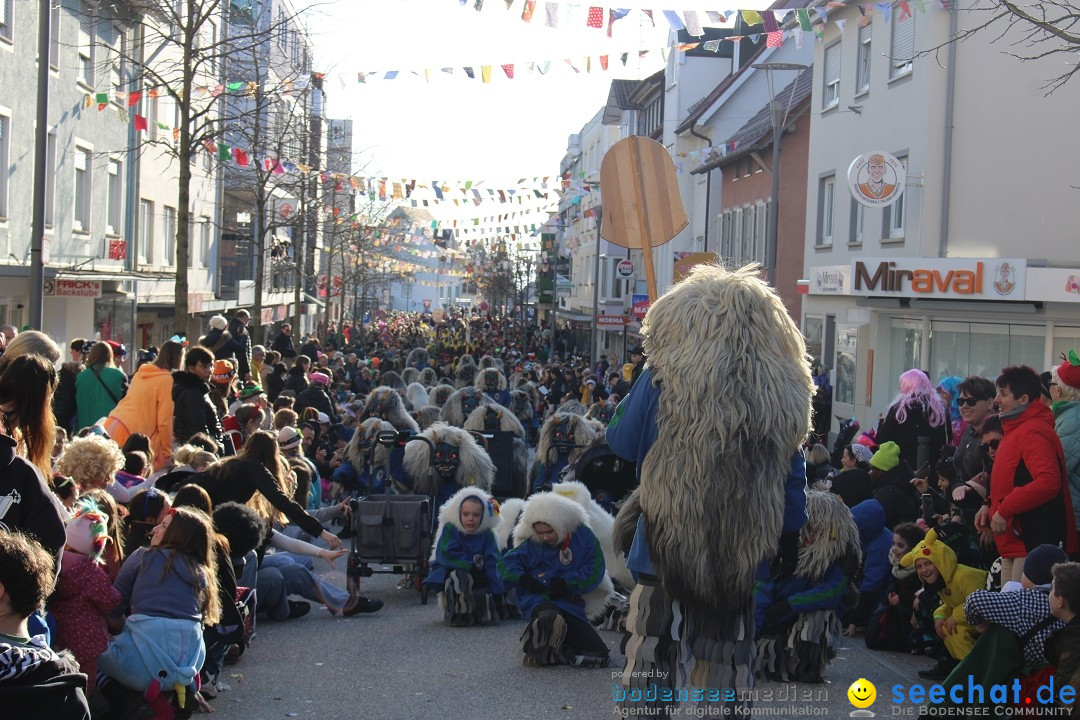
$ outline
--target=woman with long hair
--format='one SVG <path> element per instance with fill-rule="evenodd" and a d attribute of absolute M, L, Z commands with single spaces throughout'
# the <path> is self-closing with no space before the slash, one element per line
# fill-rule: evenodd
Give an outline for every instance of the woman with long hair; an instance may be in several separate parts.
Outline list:
<path fill-rule="evenodd" d="M 56 429 L 55 418 L 51 408 L 51 400 L 57 384 L 57 375 L 52 365 L 44 356 L 31 354 L 19 356 L 0 365 L 0 411 L 7 434 L 16 440 L 18 451 L 40 470 L 45 478 L 52 478 L 51 452 L 55 441 Z"/>
<path fill-rule="evenodd" d="M 256 508 L 268 519 L 286 519 L 314 537 L 320 537 L 328 543 L 333 550 L 341 546 L 341 541 L 336 535 L 324 529 L 319 521 L 308 514 L 302 507 L 292 500 L 286 490 L 284 472 L 287 466 L 283 463 L 275 436 L 265 431 L 257 431 L 250 435 L 239 453 L 211 467 L 206 474 L 199 477 L 197 483 L 207 491 L 216 506 L 226 502 L 247 503 L 257 495 Z"/>
<path fill-rule="evenodd" d="M 118 444 L 124 445 L 128 437 L 140 432 L 150 438 L 154 471 L 168 466 L 172 450 L 174 405 L 172 396 L 173 382 L 172 373 L 180 367 L 183 351 L 181 344 L 173 341 L 166 341 L 162 346 L 154 362 L 142 365 L 134 375 L 127 393 L 111 411 L 105 423 L 105 428 Z"/>
<path fill-rule="evenodd" d="M 900 447 L 900 459 L 906 462 L 913 469 L 919 469 L 919 448 L 920 438 L 927 438 L 928 454 L 922 461 L 934 469 L 943 445 L 947 444 L 950 435 L 948 409 L 924 372 L 918 369 L 910 369 L 899 377 L 899 393 L 891 403 L 886 417 L 877 431 L 876 439 L 879 445 L 892 441 Z"/>
<path fill-rule="evenodd" d="M 86 356 L 86 367 L 76 378 L 76 390 L 77 430 L 92 426 L 100 420 L 108 417 L 127 393 L 128 383 L 124 372 L 115 366 L 113 351 L 109 343 L 99 342 L 94 345 Z"/>

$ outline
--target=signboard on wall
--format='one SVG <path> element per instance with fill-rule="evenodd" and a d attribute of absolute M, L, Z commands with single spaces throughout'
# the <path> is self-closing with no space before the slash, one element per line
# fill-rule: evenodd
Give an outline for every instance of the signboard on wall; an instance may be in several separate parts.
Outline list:
<path fill-rule="evenodd" d="M 881 151 L 874 151 L 856 157 L 849 167 L 847 176 L 849 188 L 856 201 L 862 205 L 870 207 L 886 207 L 894 203 L 904 191 L 906 183 L 906 173 L 903 163 L 891 154 Z"/>
<path fill-rule="evenodd" d="M 636 319 L 641 320 L 645 318 L 650 305 L 650 300 L 648 294 L 634 294 L 632 297 L 632 314 Z"/>
<path fill-rule="evenodd" d="M 95 280 L 64 279 L 56 278 L 43 281 L 43 295 L 50 297 L 89 298 L 98 299 L 102 297 L 102 282 Z"/>
<path fill-rule="evenodd" d="M 596 315 L 596 322 L 597 328 L 602 330 L 621 329 L 630 323 L 630 318 L 624 315 Z"/>
<path fill-rule="evenodd" d="M 809 294 L 822 295 L 846 295 L 850 294 L 851 267 L 847 266 L 828 266 L 811 268 L 809 280 Z"/>
<path fill-rule="evenodd" d="M 1028 268 L 1026 272 L 1025 285 L 1025 299 L 1032 301 L 1080 303 L 1080 269 L 1074 268 Z"/>
<path fill-rule="evenodd" d="M 868 297 L 909 297 L 931 299 L 945 298 L 975 300 L 1025 300 L 1027 266 L 1025 259 L 960 259 L 916 258 L 894 259 L 869 257 L 852 261 L 850 295 Z"/>

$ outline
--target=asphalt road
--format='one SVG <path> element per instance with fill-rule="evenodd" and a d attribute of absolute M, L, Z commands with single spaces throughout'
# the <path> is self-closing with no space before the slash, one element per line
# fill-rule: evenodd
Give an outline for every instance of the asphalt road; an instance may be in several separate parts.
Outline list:
<path fill-rule="evenodd" d="M 524 668 L 521 663 L 517 639 L 525 623 L 516 620 L 485 628 L 449 628 L 434 600 L 422 607 L 417 592 L 395 588 L 400 576 L 382 575 L 365 580 L 366 593 L 384 600 L 386 606 L 376 614 L 336 619 L 319 606 L 304 618 L 280 623 L 261 621 L 253 645 L 237 665 L 225 667 L 224 681 L 232 687 L 211 701 L 219 720 L 302 718 L 322 720 L 399 720 L 451 718 L 456 720 L 580 718 L 595 720 L 613 717 L 612 672 L 617 669 Z M 844 648 L 830 667 L 826 684 L 791 686 L 759 684 L 759 691 L 773 690 L 773 700 L 756 702 L 754 714 L 790 717 L 799 713 L 818 716 L 848 716 L 853 709 L 847 698 L 847 688 L 862 676 L 876 685 L 879 698 L 871 709 L 878 717 L 915 716 L 914 708 L 898 708 L 888 701 L 892 684 L 920 682 L 915 671 L 931 664 L 925 658 L 866 650 L 861 638 L 846 639 Z M 601 632 L 618 660 L 619 635 Z M 331 577 L 344 584 L 344 557 Z"/>

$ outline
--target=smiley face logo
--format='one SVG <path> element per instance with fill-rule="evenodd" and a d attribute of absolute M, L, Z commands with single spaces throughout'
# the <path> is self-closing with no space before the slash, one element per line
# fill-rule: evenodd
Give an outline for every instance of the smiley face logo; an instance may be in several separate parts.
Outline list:
<path fill-rule="evenodd" d="M 864 709 L 870 707 L 874 702 L 876 698 L 876 689 L 874 685 L 864 678 L 860 678 L 849 687 L 847 695 L 849 700 L 853 706 L 860 709 Z"/>

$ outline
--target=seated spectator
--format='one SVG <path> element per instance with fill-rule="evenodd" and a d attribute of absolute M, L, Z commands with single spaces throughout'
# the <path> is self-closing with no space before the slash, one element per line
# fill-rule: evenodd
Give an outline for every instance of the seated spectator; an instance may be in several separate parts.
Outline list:
<path fill-rule="evenodd" d="M 1048 660 L 1056 666 L 1058 676 L 1063 684 L 1067 683 L 1075 688 L 1080 684 L 1080 616 L 1074 608 L 1080 608 L 1080 563 L 1069 562 L 1056 565 L 1052 568 L 1053 582 L 1049 601 L 1052 615 L 1065 623 L 1065 627 L 1053 635 L 1047 642 L 1046 653 Z"/>
<path fill-rule="evenodd" d="M 893 530 L 889 559 L 891 567 L 891 575 L 886 594 L 886 603 L 875 611 L 868 622 L 865 638 L 867 648 L 907 651 L 916 647 L 912 637 L 915 624 L 914 611 L 916 596 L 921 586 L 915 567 L 904 567 L 900 564 L 903 557 L 925 537 L 925 532 L 916 523 L 902 523 Z"/>
<path fill-rule="evenodd" d="M 914 474 L 908 463 L 901 458 L 899 446 L 895 442 L 889 441 L 883 443 L 872 457 L 869 463 L 871 468 L 869 472 L 873 498 L 879 501 L 885 510 L 887 527 L 893 527 L 902 522 L 914 522 L 920 515 L 919 497 L 910 483 Z"/>
<path fill-rule="evenodd" d="M 814 487 L 817 482 L 824 483 L 834 471 L 831 465 L 830 453 L 824 445 L 817 443 L 805 452 L 806 464 L 806 476 L 808 486 Z M 824 490 L 826 486 L 822 486 L 814 489 Z"/>
<path fill-rule="evenodd" d="M 878 501 L 871 499 L 863 502 L 851 509 L 851 513 L 859 532 L 859 537 L 862 553 L 862 563 L 857 582 L 859 597 L 857 606 L 848 614 L 845 634 L 851 636 L 857 629 L 866 627 L 870 615 L 884 599 L 889 583 L 891 566 L 889 556 L 894 543 L 894 533 L 885 526 L 885 511 Z"/>
<path fill-rule="evenodd" d="M 872 498 L 872 488 L 869 476 L 870 461 L 874 453 L 866 446 L 858 444 L 851 444 L 844 448 L 841 460 L 842 470 L 833 477 L 830 490 L 839 496 L 850 509 L 864 501 Z"/>

